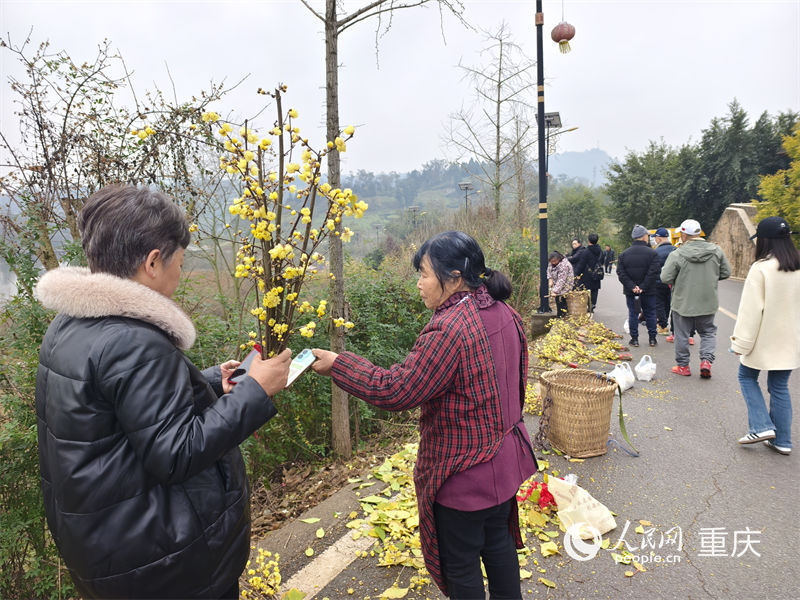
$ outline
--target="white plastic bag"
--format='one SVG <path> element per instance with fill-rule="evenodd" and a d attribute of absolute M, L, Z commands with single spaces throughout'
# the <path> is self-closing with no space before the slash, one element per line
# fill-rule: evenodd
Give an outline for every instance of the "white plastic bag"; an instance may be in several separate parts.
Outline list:
<path fill-rule="evenodd" d="M 641 381 L 648 381 L 652 380 L 656 373 L 656 363 L 654 363 L 649 355 L 644 355 L 635 368 L 636 378 Z"/>
<path fill-rule="evenodd" d="M 564 527 L 578 526 L 578 535 L 583 539 L 591 539 L 598 533 L 603 534 L 615 528 L 616 524 L 615 520 L 609 509 L 593 497 L 587 491 L 576 484 L 572 484 L 551 476 L 548 480 L 548 489 L 553 495 L 557 505 L 559 520 Z"/>
<path fill-rule="evenodd" d="M 612 371 L 607 375 L 615 380 L 623 391 L 627 390 L 633 386 L 635 381 L 635 377 L 629 363 L 625 362 L 617 363 Z"/>
<path fill-rule="evenodd" d="M 625 333 L 628 334 L 630 334 L 630 330 L 629 321 L 627 318 L 624 322 L 623 328 Z"/>

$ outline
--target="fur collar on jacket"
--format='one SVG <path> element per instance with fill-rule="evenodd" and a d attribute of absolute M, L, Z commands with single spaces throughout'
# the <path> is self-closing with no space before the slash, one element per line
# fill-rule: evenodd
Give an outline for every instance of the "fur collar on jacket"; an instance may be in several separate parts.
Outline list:
<path fill-rule="evenodd" d="M 76 318 L 94 318 L 118 316 L 136 319 L 152 324 L 166 333 L 177 347 L 183 350 L 189 349 L 195 341 L 196 331 L 189 317 L 170 299 L 135 281 L 103 273 L 93 273 L 86 267 L 60 267 L 43 274 L 36 287 L 35 294 L 45 307 Z"/>

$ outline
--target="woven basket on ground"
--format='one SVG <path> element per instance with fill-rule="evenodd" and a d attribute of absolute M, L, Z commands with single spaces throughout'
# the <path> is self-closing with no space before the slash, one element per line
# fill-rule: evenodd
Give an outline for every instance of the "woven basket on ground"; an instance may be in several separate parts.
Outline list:
<path fill-rule="evenodd" d="M 606 454 L 611 412 L 617 384 L 605 378 L 599 378 L 594 371 L 582 369 L 565 369 L 540 373 L 540 379 L 542 398 L 550 397 L 551 401 L 547 437 L 552 445 L 573 457 L 590 457 Z"/>
<path fill-rule="evenodd" d="M 565 294 L 567 302 L 567 311 L 569 315 L 580 316 L 587 314 L 588 310 L 588 305 L 590 297 L 590 290 L 573 290 Z"/>

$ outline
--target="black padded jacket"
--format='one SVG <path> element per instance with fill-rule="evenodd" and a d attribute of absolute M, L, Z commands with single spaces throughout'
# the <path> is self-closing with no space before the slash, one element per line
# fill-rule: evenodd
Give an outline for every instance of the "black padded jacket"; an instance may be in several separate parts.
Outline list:
<path fill-rule="evenodd" d="M 229 394 L 222 395 L 219 366 L 202 372 L 181 352 L 194 342 L 194 329 L 186 315 L 170 300 L 136 282 L 63 266 L 44 275 L 36 290 L 44 305 L 59 311 L 42 341 L 36 385 L 36 403 L 41 479 L 48 525 L 81 596 L 96 598 L 218 598 L 234 584 L 244 568 L 250 551 L 249 486 L 238 445 L 276 413 L 273 403 L 254 379 L 247 377 Z"/>

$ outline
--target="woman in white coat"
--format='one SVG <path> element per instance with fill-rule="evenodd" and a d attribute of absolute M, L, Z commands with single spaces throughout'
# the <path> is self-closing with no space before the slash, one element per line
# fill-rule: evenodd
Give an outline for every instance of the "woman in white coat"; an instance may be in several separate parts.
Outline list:
<path fill-rule="evenodd" d="M 756 259 L 747 276 L 740 302 L 737 321 L 731 341 L 731 351 L 740 356 L 739 381 L 748 412 L 749 433 L 738 440 L 740 444 L 763 443 L 780 454 L 789 455 L 792 449 L 791 434 L 792 409 L 788 381 L 792 371 L 800 366 L 800 254 L 791 241 L 789 224 L 782 217 L 767 217 L 757 225 Z M 760 370 L 766 370 L 770 404 L 768 412 L 758 381 Z"/>

